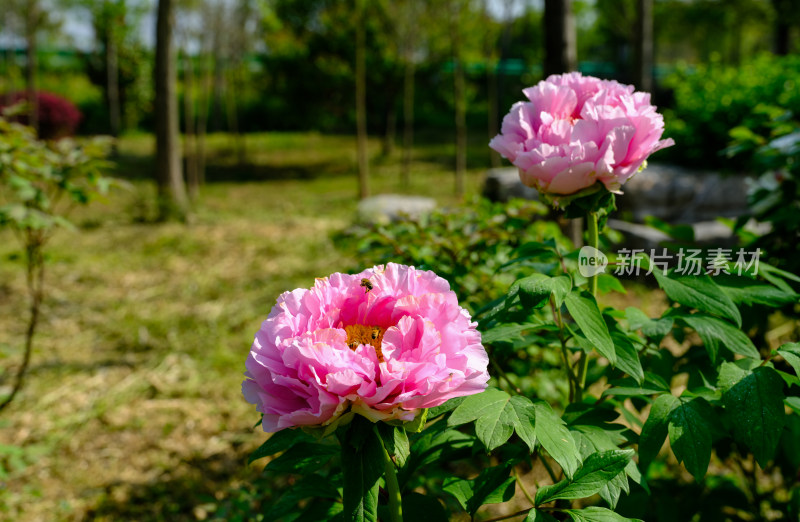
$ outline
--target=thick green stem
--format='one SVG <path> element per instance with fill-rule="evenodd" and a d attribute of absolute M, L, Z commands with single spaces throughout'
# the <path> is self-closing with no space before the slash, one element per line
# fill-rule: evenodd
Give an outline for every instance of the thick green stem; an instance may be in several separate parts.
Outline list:
<path fill-rule="evenodd" d="M 388 494 L 388 505 L 391 522 L 403 522 L 402 507 L 402 500 L 394 462 L 386 449 L 379 435 L 378 436 L 382 444 L 384 456 L 385 478 Z M 377 436 L 377 429 L 375 429 L 376 433 Z"/>
<path fill-rule="evenodd" d="M 575 398 L 576 402 L 581 402 L 586 382 L 586 376 L 588 369 L 588 353 L 582 350 L 578 364 L 578 380 Z M 587 220 L 588 245 L 597 250 L 599 242 L 598 218 L 595 212 L 588 213 Z M 597 292 L 597 275 L 593 275 L 589 277 L 589 290 L 592 296 L 596 298 Z"/>

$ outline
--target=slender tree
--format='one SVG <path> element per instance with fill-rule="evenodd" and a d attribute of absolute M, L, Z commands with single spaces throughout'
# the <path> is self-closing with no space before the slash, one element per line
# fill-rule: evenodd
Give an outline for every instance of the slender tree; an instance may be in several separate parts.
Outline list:
<path fill-rule="evenodd" d="M 158 188 L 159 216 L 163 220 L 171 217 L 186 219 L 188 212 L 188 200 L 181 165 L 176 88 L 176 60 L 173 39 L 174 17 L 174 6 L 172 0 L 159 0 L 157 12 L 156 33 L 155 78 L 156 154 L 156 180 Z"/>
<path fill-rule="evenodd" d="M 456 135 L 455 182 L 455 195 L 459 197 L 463 196 L 465 189 L 464 179 L 466 170 L 467 148 L 466 105 L 466 90 L 465 73 L 463 64 L 464 56 L 462 27 L 463 21 L 463 13 L 465 9 L 463 0 L 450 0 L 448 4 L 449 26 L 451 49 L 454 68 L 453 69 L 454 120 Z"/>
<path fill-rule="evenodd" d="M 368 156 L 366 100 L 366 50 L 365 19 L 366 5 L 364 0 L 357 0 L 357 5 L 359 21 L 356 25 L 355 74 L 355 92 L 357 139 L 357 148 L 359 191 L 359 197 L 363 199 L 369 196 L 370 192 L 369 185 L 369 163 Z"/>
<path fill-rule="evenodd" d="M 653 0 L 637 0 L 635 60 L 635 65 L 634 82 L 638 89 L 644 91 L 648 92 L 652 91 L 653 85 L 653 62 L 654 58 L 653 39 Z"/>
<path fill-rule="evenodd" d="M 577 68 L 577 55 L 575 21 L 572 6 L 572 0 L 545 0 L 544 19 L 545 51 L 544 72 L 545 76 L 572 71 Z"/>

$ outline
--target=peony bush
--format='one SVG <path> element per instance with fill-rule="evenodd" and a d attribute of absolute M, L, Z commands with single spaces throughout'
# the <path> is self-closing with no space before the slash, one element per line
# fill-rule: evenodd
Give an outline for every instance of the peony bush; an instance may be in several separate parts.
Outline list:
<path fill-rule="evenodd" d="M 447 245 L 453 255 L 440 263 L 465 294 L 471 279 L 455 273 L 456 247 L 465 243 L 447 236 L 468 233 L 469 228 L 436 227 L 398 223 L 384 233 L 398 255 L 419 255 L 433 272 L 390 262 L 352 275 L 337 273 L 317 281 L 312 288 L 283 293 L 257 333 L 246 362 L 243 396 L 263 415 L 259 423 L 272 435 L 251 455 L 251 461 L 272 456 L 263 472 L 288 476 L 286 492 L 257 514 L 263 520 L 442 521 L 457 519 L 591 522 L 756 520 L 795 521 L 800 519 L 800 345 L 797 341 L 800 277 L 759 260 L 759 252 L 693 245 L 686 228 L 660 224 L 662 232 L 674 232 L 681 242 L 649 251 L 619 251 L 613 265 L 600 250 L 608 213 L 625 182 L 644 167 L 650 154 L 673 143 L 662 139 L 663 120 L 647 96 L 619 83 L 571 74 L 553 76 L 524 92 L 530 101 L 515 104 L 491 145 L 519 168 L 521 178 L 570 216 L 586 219 L 586 246 L 578 251 L 567 241 L 527 239 L 509 248 L 486 248 L 494 239 L 468 243 L 489 268 L 469 267 L 496 279 L 484 284 L 494 290 L 498 281 L 514 280 L 500 296 L 464 309 L 446 281 L 435 273 L 437 261 L 429 252 Z M 602 295 L 627 292 L 616 275 L 647 277 L 662 290 L 664 305 L 656 315 L 633 306 L 617 310 Z M 686 274 L 686 246 L 699 269 Z"/>

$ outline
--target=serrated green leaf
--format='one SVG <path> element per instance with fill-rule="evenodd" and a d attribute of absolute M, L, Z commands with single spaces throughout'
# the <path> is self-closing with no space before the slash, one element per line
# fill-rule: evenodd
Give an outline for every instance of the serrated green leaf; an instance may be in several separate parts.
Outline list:
<path fill-rule="evenodd" d="M 741 327 L 741 315 L 738 309 L 731 299 L 717 286 L 709 276 L 686 276 L 676 277 L 661 274 L 659 270 L 652 271 L 660 286 L 665 292 L 669 298 L 679 303 L 692 308 L 733 321 L 737 326 Z"/>
<path fill-rule="evenodd" d="M 716 362 L 720 342 L 733 352 L 750 358 L 759 359 L 760 355 L 757 349 L 745 333 L 723 320 L 711 316 L 700 314 L 679 316 L 681 321 L 698 333 L 712 362 Z"/>
<path fill-rule="evenodd" d="M 726 414 L 732 421 L 734 439 L 750 448 L 762 469 L 773 458 L 784 425 L 783 382 L 778 374 L 770 367 L 758 367 L 752 370 L 746 370 L 733 363 L 723 363 L 720 370 L 718 384 L 723 391 L 722 400 Z"/>
<path fill-rule="evenodd" d="M 612 364 L 616 364 L 616 355 L 613 341 L 595 300 L 589 293 L 570 292 L 566 297 L 564 302 L 570 314 L 577 324 L 583 334 L 592 344 L 598 352 L 609 360 Z"/>
<path fill-rule="evenodd" d="M 707 421 L 701 413 L 696 401 L 703 401 L 703 399 L 696 398 L 689 401 L 683 402 L 671 411 L 668 418 L 668 430 L 671 447 L 676 457 L 697 480 L 702 480 L 707 470 L 711 455 L 711 430 Z"/>
<path fill-rule="evenodd" d="M 559 499 L 574 499 L 585 498 L 597 493 L 623 471 L 634 455 L 633 450 L 613 450 L 593 454 L 588 457 L 581 467 L 575 474 L 572 480 L 566 479 L 552 485 L 539 488 L 535 497 L 536 506 Z"/>
<path fill-rule="evenodd" d="M 591 506 L 579 510 L 571 509 L 565 510 L 575 522 L 643 522 L 638 519 L 630 519 L 622 516 L 606 508 L 595 506 Z"/>
<path fill-rule="evenodd" d="M 562 468 L 568 477 L 572 477 L 577 469 L 580 462 L 580 455 L 574 440 L 564 422 L 552 409 L 549 404 L 542 401 L 534 401 L 536 422 L 535 427 L 535 436 L 542 446 Z"/>
<path fill-rule="evenodd" d="M 798 376 L 800 376 L 800 343 L 786 343 L 776 350 L 791 366 L 795 371 Z"/>
<path fill-rule="evenodd" d="M 666 394 L 660 396 L 655 399 L 652 405 L 647 419 L 642 429 L 639 441 L 639 462 L 643 473 L 645 473 L 650 463 L 654 460 L 664 443 L 668 434 L 668 422 L 670 413 L 679 405 L 679 399 L 670 394 Z"/>

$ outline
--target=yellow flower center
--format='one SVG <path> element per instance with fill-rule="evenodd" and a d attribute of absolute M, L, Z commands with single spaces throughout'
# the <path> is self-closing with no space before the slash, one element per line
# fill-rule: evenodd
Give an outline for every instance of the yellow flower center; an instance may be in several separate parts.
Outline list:
<path fill-rule="evenodd" d="M 380 362 L 384 361 L 381 349 L 382 338 L 386 329 L 381 327 L 356 324 L 354 325 L 345 326 L 345 331 L 347 335 L 346 343 L 351 350 L 355 350 L 359 345 L 364 344 L 369 345 L 373 347 Z"/>

